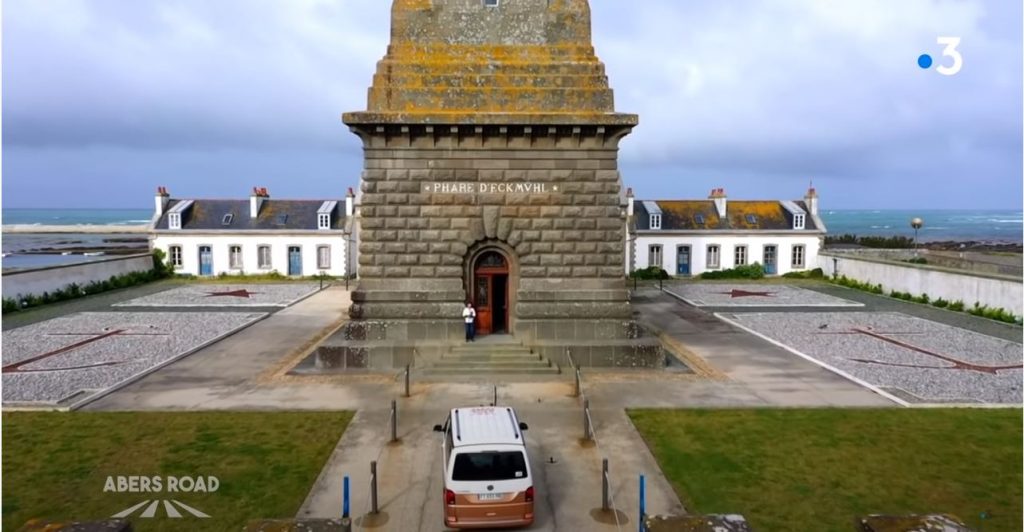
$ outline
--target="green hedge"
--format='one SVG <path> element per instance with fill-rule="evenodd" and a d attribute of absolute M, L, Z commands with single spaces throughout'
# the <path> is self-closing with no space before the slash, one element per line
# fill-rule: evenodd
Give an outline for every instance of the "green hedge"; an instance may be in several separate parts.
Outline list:
<path fill-rule="evenodd" d="M 2 313 L 5 314 L 37 306 L 74 299 L 107 291 L 124 288 L 151 282 L 165 278 L 170 275 L 171 269 L 164 260 L 164 253 L 160 250 L 153 250 L 153 266 L 150 270 L 127 273 L 113 276 L 106 280 L 100 281 L 93 281 L 84 285 L 73 283 L 57 289 L 51 292 L 47 291 L 40 294 L 18 295 L 13 298 L 2 298 Z"/>
<path fill-rule="evenodd" d="M 782 275 L 783 278 L 798 279 L 820 279 L 824 278 L 824 274 L 822 268 L 817 268 L 807 271 L 793 271 Z"/>
<path fill-rule="evenodd" d="M 751 264 L 740 266 L 730 269 L 709 271 L 705 272 L 699 276 L 703 279 L 760 279 L 764 277 L 763 267 L 756 262 Z"/>
<path fill-rule="evenodd" d="M 640 280 L 662 280 L 669 279 L 669 274 L 663 269 L 657 266 L 652 266 L 647 268 L 635 270 L 630 273 L 630 278 L 634 278 Z"/>
<path fill-rule="evenodd" d="M 854 279 L 850 279 L 844 275 L 837 278 L 832 279 L 832 282 L 839 285 L 861 290 L 876 294 L 885 294 L 881 284 L 874 284 L 861 282 Z"/>

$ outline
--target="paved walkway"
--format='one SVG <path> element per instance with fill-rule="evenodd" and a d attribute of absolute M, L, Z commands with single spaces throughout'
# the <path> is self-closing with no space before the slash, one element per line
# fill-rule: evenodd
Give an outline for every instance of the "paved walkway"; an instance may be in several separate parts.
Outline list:
<path fill-rule="evenodd" d="M 722 380 L 675 379 L 682 381 L 678 386 L 652 386 L 650 382 L 639 386 L 634 382 L 612 382 L 599 386 L 594 396 L 604 401 L 615 402 L 624 407 L 653 407 L 838 406 L 854 407 L 895 406 L 891 401 L 768 342 L 723 322 L 707 311 L 689 306 L 654 288 L 641 290 L 633 296 L 634 310 L 639 313 L 639 320 L 668 336 L 666 342 L 699 357 L 721 373 Z"/>
<path fill-rule="evenodd" d="M 513 406 L 530 429 L 525 433 L 537 495 L 536 520 L 530 530 L 599 531 L 618 530 L 613 512 L 601 512 L 601 458 L 610 459 L 611 493 L 623 530 L 635 529 L 638 517 L 638 474 L 646 474 L 648 511 L 655 513 L 679 512 L 682 508 L 676 495 L 622 409 L 604 409 L 593 414 L 598 444 L 584 442 L 580 399 L 569 396 L 573 388 L 567 382 L 523 383 L 499 387 L 499 404 Z M 350 476 L 355 529 L 419 531 L 443 529 L 442 476 L 440 438 L 431 428 L 443 422 L 451 407 L 489 404 L 493 391 L 489 385 L 452 384 L 423 387 L 408 398 L 399 398 L 399 444 L 390 444 L 389 407 L 359 410 L 299 512 L 299 517 L 338 517 L 344 477 Z M 369 503 L 370 461 L 377 461 L 380 515 L 368 517 Z"/>
<path fill-rule="evenodd" d="M 87 410 L 219 410 L 242 409 L 355 409 L 363 407 L 373 396 L 374 383 L 355 383 L 345 388 L 321 383 L 262 385 L 260 376 L 310 343 L 312 339 L 335 327 L 343 320 L 350 302 L 349 295 L 341 286 L 325 289 L 231 336 L 87 406 Z"/>
<path fill-rule="evenodd" d="M 344 409 L 358 411 L 302 506 L 298 516 L 338 517 L 341 510 L 342 477 L 349 474 L 353 491 L 352 514 L 359 519 L 355 530 L 439 530 L 442 526 L 440 443 L 431 429 L 454 406 L 489 404 L 493 392 L 490 383 L 442 382 L 414 382 L 411 398 L 402 398 L 399 380 L 390 376 L 361 376 L 265 378 L 287 358 L 296 359 L 296 346 L 311 345 L 311 340 L 338 325 L 348 305 L 348 293 L 333 287 L 273 315 L 251 327 L 90 405 L 95 410 L 303 409 Z M 600 513 L 601 458 L 610 458 L 612 492 L 623 531 L 637 525 L 639 473 L 647 476 L 649 513 L 678 512 L 682 506 L 624 410 L 636 407 L 827 406 L 892 406 L 890 402 L 790 353 L 723 323 L 706 312 L 687 306 L 655 289 L 639 292 L 634 304 L 642 319 L 661 329 L 670 343 L 707 360 L 713 379 L 677 372 L 584 371 L 584 391 L 591 404 L 599 445 L 583 443 L 581 398 L 571 397 L 572 383 L 566 375 L 499 384 L 499 403 L 513 406 L 530 426 L 527 437 L 538 494 L 536 530 L 619 530 L 613 515 Z M 363 522 L 368 506 L 369 463 L 378 461 L 381 516 Z M 392 398 L 399 402 L 399 444 L 389 444 L 388 411 Z"/>

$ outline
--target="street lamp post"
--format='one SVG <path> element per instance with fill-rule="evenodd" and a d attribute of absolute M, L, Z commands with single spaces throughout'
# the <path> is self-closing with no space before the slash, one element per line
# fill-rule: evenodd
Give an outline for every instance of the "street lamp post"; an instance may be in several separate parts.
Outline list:
<path fill-rule="evenodd" d="M 914 240 L 914 244 L 915 256 L 918 251 L 918 231 L 922 228 L 924 224 L 923 220 L 920 217 L 916 217 L 911 220 L 910 225 L 914 229 L 915 233 Z"/>

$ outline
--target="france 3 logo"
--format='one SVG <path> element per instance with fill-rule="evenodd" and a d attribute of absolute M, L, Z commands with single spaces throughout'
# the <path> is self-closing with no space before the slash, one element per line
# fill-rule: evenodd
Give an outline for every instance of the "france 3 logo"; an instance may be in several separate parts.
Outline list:
<path fill-rule="evenodd" d="M 952 62 L 951 64 L 938 65 L 935 70 L 940 74 L 947 76 L 952 76 L 960 72 L 963 65 L 963 58 L 960 52 L 957 48 L 961 41 L 960 37 L 943 36 L 937 38 L 937 43 L 946 47 L 942 50 L 942 56 L 950 58 Z M 919 67 L 923 69 L 929 69 L 933 63 L 933 58 L 928 53 L 919 55 L 917 62 Z"/>

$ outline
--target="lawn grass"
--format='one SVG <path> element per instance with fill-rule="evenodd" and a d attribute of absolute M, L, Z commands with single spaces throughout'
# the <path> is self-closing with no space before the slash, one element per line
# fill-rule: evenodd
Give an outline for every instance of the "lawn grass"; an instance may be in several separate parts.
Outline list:
<path fill-rule="evenodd" d="M 1022 411 L 1018 409 L 746 409 L 742 410 L 635 410 L 628 412 L 688 511 L 702 513 L 742 513 L 756 530 L 781 531 L 791 530 L 852 531 L 855 517 L 875 513 L 952 513 L 977 528 L 981 511 L 991 514 L 982 527 L 986 532 L 1022 530 Z"/>
<path fill-rule="evenodd" d="M 175 499 L 212 516 L 208 519 L 198 519 L 182 511 L 183 518 L 170 520 L 162 506 L 156 518 L 140 519 L 141 508 L 131 518 L 136 531 L 161 531 L 180 530 L 211 531 L 238 530 L 250 519 L 294 517 L 352 416 L 351 412 L 187 412 L 115 413 L 9 412 L 2 415 L 3 433 L 3 531 L 13 531 L 32 518 L 89 520 L 106 518 L 145 500 Z M 103 492 L 107 477 L 120 475 L 169 476 L 217 476 L 220 486 L 212 493 L 125 493 Z"/>

